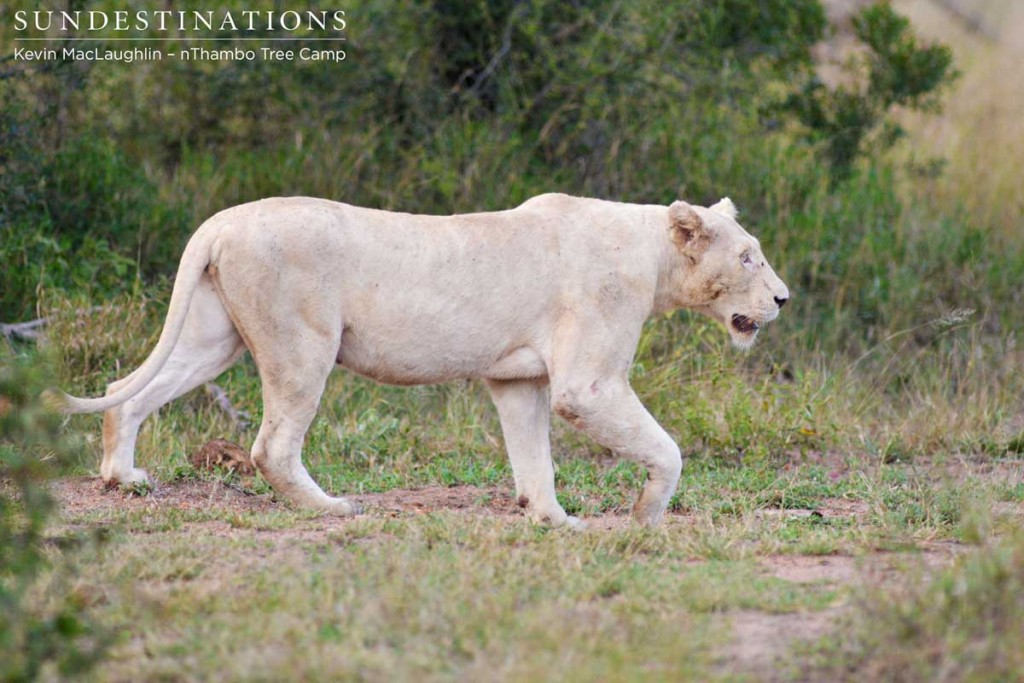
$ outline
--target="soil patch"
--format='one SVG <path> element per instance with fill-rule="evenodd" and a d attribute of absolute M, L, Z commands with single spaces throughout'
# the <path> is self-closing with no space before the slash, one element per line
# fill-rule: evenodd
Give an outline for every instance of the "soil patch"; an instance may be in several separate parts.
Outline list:
<path fill-rule="evenodd" d="M 139 510 L 156 511 L 174 508 L 185 511 L 214 508 L 227 513 L 262 513 L 289 509 L 287 504 L 274 499 L 272 494 L 254 494 L 242 486 L 208 480 L 185 480 L 156 484 L 150 492 L 141 495 L 106 486 L 98 477 L 75 477 L 54 481 L 51 489 L 67 519 L 106 513 L 114 514 Z M 345 496 L 363 506 L 366 515 L 395 517 L 445 511 L 514 518 L 525 518 L 509 487 L 431 486 L 414 489 L 396 489 L 381 493 L 366 493 Z M 588 528 L 610 531 L 628 528 L 634 523 L 628 514 L 617 515 L 609 513 L 598 517 L 585 519 Z M 681 523 L 689 518 L 679 515 L 666 517 L 666 524 Z M 321 523 L 332 519 L 344 524 L 349 518 L 318 517 Z"/>
<path fill-rule="evenodd" d="M 765 572 L 775 577 L 796 583 L 824 583 L 852 585 L 858 583 L 878 584 L 894 580 L 906 575 L 908 569 L 920 568 L 924 572 L 929 573 L 948 568 L 968 546 L 950 542 L 923 543 L 919 551 L 909 552 L 878 552 L 857 557 L 840 555 L 819 556 L 799 555 L 781 555 L 761 557 L 758 562 Z"/>
<path fill-rule="evenodd" d="M 843 604 L 837 604 L 825 610 L 787 614 L 772 614 L 754 610 L 737 611 L 728 615 L 732 630 L 732 640 L 721 650 L 720 663 L 723 671 L 748 673 L 759 681 L 785 681 L 799 679 L 800 672 L 791 670 L 792 652 L 796 643 L 816 641 L 834 629 L 848 607 Z M 968 546 L 952 542 L 924 543 L 918 552 L 878 552 L 862 556 L 820 556 L 786 555 L 761 557 L 757 562 L 766 573 L 783 580 L 801 584 L 824 583 L 845 586 L 890 584 L 906 579 L 908 569 L 917 568 L 926 575 L 950 566 Z"/>
<path fill-rule="evenodd" d="M 98 512 L 118 512 L 175 508 L 185 510 L 217 508 L 227 512 L 268 512 L 288 509 L 286 504 L 275 500 L 272 494 L 254 494 L 242 487 L 210 480 L 186 480 L 156 484 L 150 492 L 140 495 L 108 487 L 97 477 L 73 477 L 54 482 L 51 489 L 66 517 L 72 518 Z M 466 511 L 501 516 L 523 516 L 510 492 L 498 487 L 455 486 L 451 487 L 431 486 L 418 489 L 397 489 L 386 492 L 346 496 L 364 507 L 368 513 L 389 515 L 420 514 L 445 510 Z"/>
<path fill-rule="evenodd" d="M 458 511 L 473 510 L 474 512 L 502 516 L 522 516 L 510 491 L 502 487 L 490 487 L 484 488 L 466 485 L 448 487 L 432 486 L 416 489 L 397 489 L 381 493 L 348 496 L 363 505 L 367 512 L 374 514 L 382 513 L 397 516 L 405 514 L 424 514 L 441 510 Z"/>
<path fill-rule="evenodd" d="M 858 571 L 856 559 L 848 556 L 820 556 L 784 555 L 761 558 L 760 563 L 767 573 L 784 580 L 799 583 L 827 582 L 832 583 L 850 583 L 857 579 Z"/>
<path fill-rule="evenodd" d="M 280 504 L 275 502 L 270 494 L 254 495 L 239 487 L 229 486 L 220 482 L 196 480 L 186 480 L 167 483 L 157 483 L 149 493 L 141 495 L 106 486 L 99 477 L 76 477 L 58 480 L 52 484 L 51 490 L 66 517 L 74 517 L 90 513 L 175 508 L 183 510 L 206 509 L 212 506 L 230 511 L 245 512 L 265 512 L 281 508 Z"/>
<path fill-rule="evenodd" d="M 719 665 L 723 672 L 746 672 L 758 681 L 793 681 L 795 672 L 785 662 L 792 662 L 792 649 L 795 643 L 813 641 L 832 630 L 841 614 L 840 607 L 822 611 L 781 614 L 769 614 L 757 611 L 741 611 L 730 614 L 729 619 L 732 628 L 733 640 L 720 656 Z"/>

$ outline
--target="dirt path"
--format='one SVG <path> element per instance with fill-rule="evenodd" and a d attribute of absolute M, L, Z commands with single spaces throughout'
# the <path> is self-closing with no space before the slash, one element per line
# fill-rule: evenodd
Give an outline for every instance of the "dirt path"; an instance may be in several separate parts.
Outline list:
<path fill-rule="evenodd" d="M 272 494 L 253 494 L 240 486 L 232 486 L 216 481 L 190 480 L 158 484 L 148 495 L 134 495 L 106 487 L 99 478 L 91 477 L 77 477 L 58 480 L 52 490 L 67 518 L 74 518 L 87 513 L 149 510 L 153 511 L 174 508 L 182 510 L 218 508 L 226 512 L 267 512 L 288 510 L 288 506 L 274 500 Z M 521 514 L 509 492 L 497 487 L 456 486 L 452 487 L 430 486 L 425 488 L 345 496 L 362 505 L 368 514 L 391 515 L 422 513 L 444 510 L 466 510 L 497 516 L 517 516 Z"/>

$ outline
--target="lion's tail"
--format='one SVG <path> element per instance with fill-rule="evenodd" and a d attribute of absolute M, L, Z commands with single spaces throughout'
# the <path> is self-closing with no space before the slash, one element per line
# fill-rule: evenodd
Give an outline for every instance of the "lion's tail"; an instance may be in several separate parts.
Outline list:
<path fill-rule="evenodd" d="M 182 331 L 192 300 L 201 278 L 210 261 L 213 234 L 201 227 L 190 239 L 183 253 L 176 276 L 166 318 L 159 340 L 150 355 L 138 369 L 130 381 L 112 394 L 99 398 L 80 398 L 69 395 L 59 390 L 47 390 L 43 398 L 55 408 L 67 414 L 100 412 L 124 403 L 139 393 L 156 378 L 173 352 Z"/>

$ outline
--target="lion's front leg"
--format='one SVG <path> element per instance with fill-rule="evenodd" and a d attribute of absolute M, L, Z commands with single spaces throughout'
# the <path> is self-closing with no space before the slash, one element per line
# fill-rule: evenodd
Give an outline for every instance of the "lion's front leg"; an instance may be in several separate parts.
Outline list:
<path fill-rule="evenodd" d="M 646 410 L 624 377 L 597 377 L 581 374 L 566 381 L 552 381 L 555 412 L 599 443 L 619 454 L 640 462 L 647 467 L 649 478 L 633 509 L 635 519 L 642 524 L 652 527 L 660 522 L 678 483 L 682 464 L 680 449 L 674 441 Z"/>
<path fill-rule="evenodd" d="M 550 448 L 550 403 L 548 382 L 545 378 L 507 381 L 491 380 L 487 382 L 494 403 L 498 411 L 506 447 L 513 471 L 518 505 L 525 509 L 531 520 L 542 524 L 578 526 L 582 523 L 577 518 L 569 516 L 557 501 L 554 486 L 554 473 Z"/>

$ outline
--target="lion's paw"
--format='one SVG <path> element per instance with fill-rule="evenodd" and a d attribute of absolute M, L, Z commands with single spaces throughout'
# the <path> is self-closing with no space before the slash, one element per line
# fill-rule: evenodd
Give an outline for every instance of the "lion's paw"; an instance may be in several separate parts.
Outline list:
<path fill-rule="evenodd" d="M 148 485 L 152 485 L 152 480 L 145 469 L 137 468 L 133 468 L 126 478 L 121 479 L 120 482 L 123 486 Z"/>
<path fill-rule="evenodd" d="M 146 486 L 151 485 L 152 481 L 147 471 L 140 468 L 132 468 L 127 473 L 119 475 L 113 474 L 104 477 L 104 482 L 108 488 Z"/>
<path fill-rule="evenodd" d="M 542 526 L 546 526 L 554 528 L 567 528 L 575 530 L 582 530 L 586 528 L 586 523 L 576 517 L 568 515 L 560 508 L 555 511 L 548 513 L 542 513 L 534 512 L 529 515 L 531 521 Z"/>
<path fill-rule="evenodd" d="M 564 527 L 576 531 L 585 531 L 588 527 L 587 523 L 579 518 L 574 516 L 567 516 Z"/>
<path fill-rule="evenodd" d="M 133 468 L 123 475 L 114 475 L 104 478 L 104 483 L 107 489 L 116 489 L 130 495 L 141 496 L 145 496 L 152 492 L 154 488 L 154 484 L 147 471 L 140 468 Z"/>
<path fill-rule="evenodd" d="M 333 515 L 346 517 L 359 515 L 363 513 L 363 507 L 357 503 L 344 498 L 332 498 L 325 508 L 326 512 Z"/>

